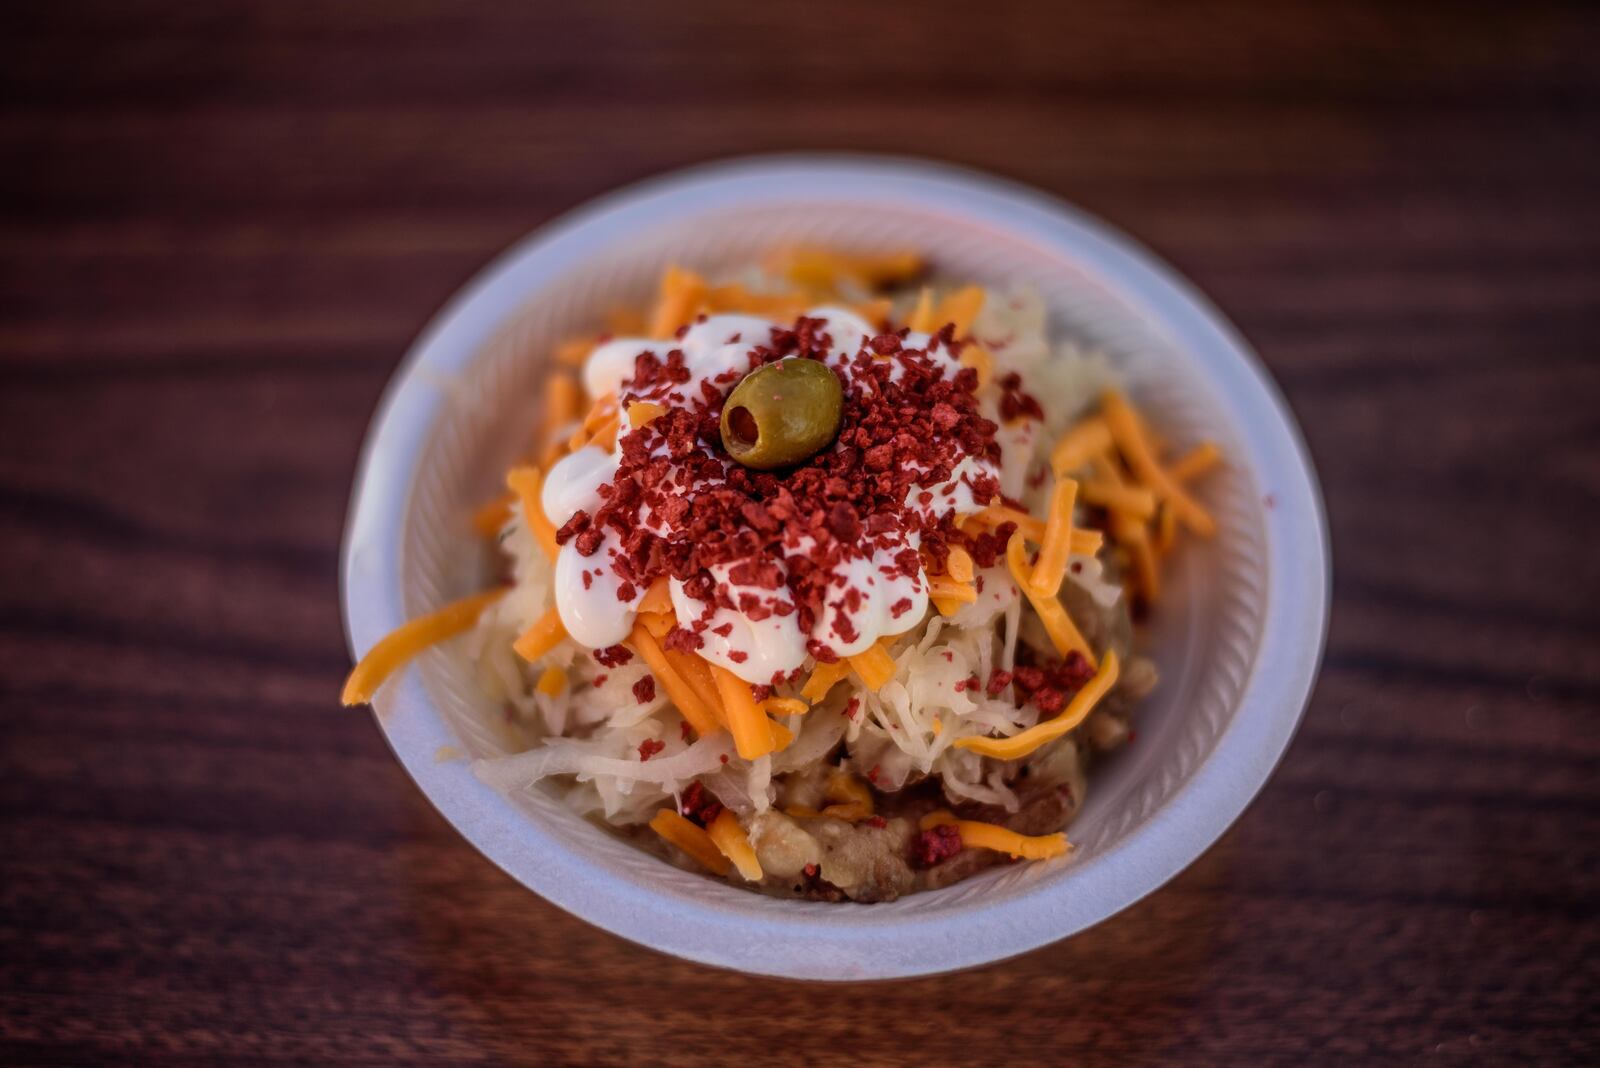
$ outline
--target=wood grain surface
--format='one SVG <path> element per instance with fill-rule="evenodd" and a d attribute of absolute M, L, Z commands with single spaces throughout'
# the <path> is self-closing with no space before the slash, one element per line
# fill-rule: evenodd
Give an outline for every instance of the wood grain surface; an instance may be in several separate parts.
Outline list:
<path fill-rule="evenodd" d="M 0 15 L 0 1056 L 5 1064 L 1034 1064 L 1591 1064 L 1600 1059 L 1600 310 L 1600 17 L 1576 4 L 1201 3 L 763 4 L 170 3 L 8 5 Z M 1067 197 L 1143 240 L 1204 288 L 1257 346 L 1301 419 L 1328 494 L 1336 567 L 1334 623 L 1324 673 L 1299 738 L 1257 803 L 1199 863 L 1140 904 L 1074 939 L 969 974 L 844 989 L 761 981 L 670 960 L 587 927 L 518 887 L 457 838 L 410 785 L 366 714 L 340 711 L 334 698 L 347 664 L 338 615 L 335 553 L 359 442 L 396 359 L 433 311 L 492 255 L 536 225 L 615 185 L 705 158 L 785 148 L 915 153 L 980 166 Z"/>

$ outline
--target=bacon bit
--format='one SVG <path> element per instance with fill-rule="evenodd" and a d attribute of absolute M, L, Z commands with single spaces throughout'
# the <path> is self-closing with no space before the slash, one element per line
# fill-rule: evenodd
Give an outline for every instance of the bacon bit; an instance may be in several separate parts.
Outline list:
<path fill-rule="evenodd" d="M 606 682 L 609 676 L 605 674 L 600 674 L 593 679 L 592 684 L 594 688 L 599 688 Z"/>
<path fill-rule="evenodd" d="M 695 780 L 683 791 L 679 808 L 680 814 L 694 822 L 703 826 L 715 820 L 724 808 L 703 786 L 699 781 Z"/>
<path fill-rule="evenodd" d="M 1042 420 L 1044 416 L 1042 408 L 1036 399 L 1021 389 L 1021 375 L 1013 371 L 999 380 L 1002 391 L 999 408 L 1002 420 L 1009 424 L 1024 419 Z"/>
<path fill-rule="evenodd" d="M 809 878 L 814 878 L 818 875 L 819 867 L 816 863 L 807 863 L 803 869 L 804 874 Z"/>
<path fill-rule="evenodd" d="M 1006 687 L 1012 683 L 1013 677 L 1012 673 L 997 668 L 991 675 L 985 691 L 991 696 L 998 696 Z"/>
<path fill-rule="evenodd" d="M 745 663 L 748 659 L 748 653 L 740 650 L 729 650 L 726 654 L 729 660 L 735 663 Z"/>
<path fill-rule="evenodd" d="M 880 829 L 886 827 L 887 821 L 881 816 L 875 815 L 868 818 L 865 822 L 872 827 Z"/>
<path fill-rule="evenodd" d="M 656 693 L 655 681 L 653 676 L 648 674 L 643 676 L 634 683 L 632 691 L 639 704 L 647 704 L 655 699 Z"/>
<path fill-rule="evenodd" d="M 853 721 L 860 706 L 860 702 L 859 698 L 852 697 L 847 702 L 842 711 L 845 717 Z"/>
<path fill-rule="evenodd" d="M 655 739 L 646 739 L 640 743 L 638 750 L 641 763 L 647 761 L 652 756 L 665 750 L 665 742 Z"/>
<path fill-rule="evenodd" d="M 690 723 L 685 719 L 680 722 L 680 733 L 682 741 L 689 742 L 693 732 Z"/>
<path fill-rule="evenodd" d="M 912 844 L 912 858 L 914 866 L 928 868 L 960 853 L 963 847 L 959 830 L 953 825 L 938 825 L 918 834 Z"/>
<path fill-rule="evenodd" d="M 876 785 L 880 770 L 879 766 L 874 765 L 867 774 L 867 778 L 872 784 Z"/>
<path fill-rule="evenodd" d="M 725 765 L 725 764 L 729 763 L 729 755 L 725 753 L 720 755 L 720 762 Z"/>
<path fill-rule="evenodd" d="M 624 645 L 618 644 L 606 648 L 594 650 L 592 654 L 595 660 L 607 668 L 616 668 L 626 664 L 633 659 L 633 652 Z"/>

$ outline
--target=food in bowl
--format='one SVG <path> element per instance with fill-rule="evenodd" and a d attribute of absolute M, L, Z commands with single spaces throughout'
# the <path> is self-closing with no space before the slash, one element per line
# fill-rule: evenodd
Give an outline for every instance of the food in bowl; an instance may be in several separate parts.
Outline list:
<path fill-rule="evenodd" d="M 949 884 L 1005 859 L 1049 860 L 1071 850 L 1063 832 L 1084 800 L 1088 765 L 1131 739 L 1133 707 L 1158 683 L 1153 664 L 1137 653 L 1134 616 L 1158 602 L 1161 562 L 1185 532 L 1210 537 L 1215 523 L 1189 486 L 1221 459 L 1204 441 L 1177 457 L 1122 395 L 1105 360 L 1049 338 L 1044 307 L 1034 295 L 941 283 L 915 254 L 860 255 L 802 248 L 717 283 L 673 266 L 646 315 L 616 315 L 607 333 L 560 346 L 529 455 L 506 475 L 508 492 L 472 517 L 505 568 L 505 582 L 401 627 L 361 658 L 344 690 L 347 705 L 368 701 L 387 675 L 424 647 L 451 638 L 503 714 L 495 724 L 509 754 L 476 761 L 478 776 L 504 791 L 552 788 L 577 810 L 672 861 L 767 893 L 827 900 L 881 901 Z"/>

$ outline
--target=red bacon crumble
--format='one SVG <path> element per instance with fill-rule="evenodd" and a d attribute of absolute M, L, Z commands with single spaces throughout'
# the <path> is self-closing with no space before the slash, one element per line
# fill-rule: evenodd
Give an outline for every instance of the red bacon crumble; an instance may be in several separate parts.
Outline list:
<path fill-rule="evenodd" d="M 1002 392 L 999 408 L 1002 419 L 1008 423 L 1018 419 L 1026 419 L 1043 420 L 1043 410 L 1036 399 L 1021 389 L 1021 377 L 1017 372 L 1013 372 L 1002 377 L 999 381 Z"/>
<path fill-rule="evenodd" d="M 679 808 L 680 814 L 702 826 L 709 824 L 721 813 L 723 806 L 696 779 L 682 793 Z"/>
<path fill-rule="evenodd" d="M 922 832 L 912 841 L 912 861 L 915 866 L 927 868 L 962 852 L 963 845 L 958 828 L 948 825 L 939 825 Z"/>
<path fill-rule="evenodd" d="M 880 829 L 886 827 L 887 821 L 881 816 L 875 815 L 868 818 L 865 822 L 870 826 Z"/>
<path fill-rule="evenodd" d="M 608 647 L 594 650 L 592 654 L 595 660 L 603 666 L 610 668 L 620 667 L 633 659 L 633 652 L 624 645 L 619 644 Z"/>
<path fill-rule="evenodd" d="M 1015 685 L 1015 695 L 1019 706 L 1031 702 L 1045 715 L 1055 715 L 1063 709 L 1070 697 L 1085 685 L 1095 674 L 1095 667 L 1080 653 L 1074 650 L 1066 658 L 1043 665 L 1018 665 L 1011 677 Z M 990 693 L 995 694 L 1005 687 L 1002 683 L 997 689 L 994 680 L 1005 673 L 997 671 L 990 681 Z"/>
<path fill-rule="evenodd" d="M 634 683 L 632 691 L 639 704 L 647 704 L 656 698 L 656 689 L 654 677 L 648 674 L 643 676 Z"/>
<path fill-rule="evenodd" d="M 638 751 L 641 762 L 649 761 L 650 757 L 664 750 L 665 742 L 655 739 L 646 739 L 639 744 Z"/>

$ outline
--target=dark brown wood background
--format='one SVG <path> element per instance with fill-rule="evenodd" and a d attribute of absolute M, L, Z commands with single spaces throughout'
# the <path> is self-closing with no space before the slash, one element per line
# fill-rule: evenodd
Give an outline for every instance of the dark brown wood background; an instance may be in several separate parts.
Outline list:
<path fill-rule="evenodd" d="M 129 1064 L 854 1063 L 1594 1063 L 1600 1056 L 1600 611 L 1600 74 L 1600 18 L 1575 4 L 923 3 L 899 9 L 851 0 L 799 4 L 170 3 L 7 5 L 0 26 L 0 1062 Z M 1020 959 L 960 976 L 842 989 L 759 981 L 669 960 L 591 929 L 525 892 L 455 837 L 401 773 L 367 715 L 336 707 L 346 660 L 337 611 L 336 549 L 358 446 L 384 382 L 421 324 L 487 259 L 531 228 L 615 185 L 706 158 L 764 150 L 841 148 L 921 154 L 980 166 L 1065 196 L 1141 238 L 1209 292 L 1259 348 L 1300 416 L 1327 489 L 1336 560 L 1334 624 L 1325 669 L 1303 729 L 1271 785 L 1222 842 L 1172 884 L 1098 928 Z"/>

